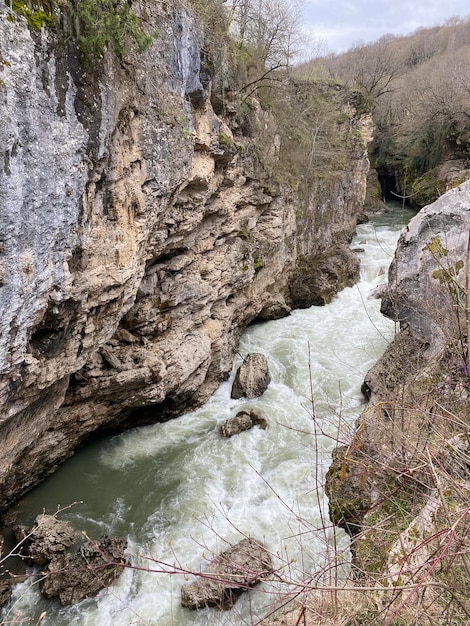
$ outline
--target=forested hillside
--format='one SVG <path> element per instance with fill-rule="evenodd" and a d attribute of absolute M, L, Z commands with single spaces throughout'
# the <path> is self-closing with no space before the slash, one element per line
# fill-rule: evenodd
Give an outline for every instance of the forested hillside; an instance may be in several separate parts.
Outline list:
<path fill-rule="evenodd" d="M 376 124 L 376 136 L 370 151 L 372 166 L 376 168 L 385 194 L 392 192 L 409 197 L 411 204 L 421 207 L 434 200 L 445 191 L 470 177 L 469 163 L 470 135 L 470 19 L 452 19 L 442 26 L 418 30 L 406 37 L 385 36 L 375 43 L 357 46 L 343 54 L 319 58 L 298 69 L 303 75 L 358 85 L 374 111 L 374 120 Z"/>

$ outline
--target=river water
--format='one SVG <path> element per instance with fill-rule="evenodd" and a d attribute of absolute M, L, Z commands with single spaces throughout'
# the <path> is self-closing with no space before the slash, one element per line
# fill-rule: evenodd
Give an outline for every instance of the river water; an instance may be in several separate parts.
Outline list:
<path fill-rule="evenodd" d="M 73 504 L 59 515 L 94 538 L 106 533 L 128 537 L 131 563 L 153 570 L 169 569 L 172 575 L 127 569 L 113 588 L 70 609 L 43 600 L 35 585 L 26 582 L 16 588 L 14 605 L 5 623 L 35 624 L 41 612 L 47 611 L 42 626 L 202 626 L 254 624 L 268 612 L 273 602 L 295 588 L 296 581 L 332 582 L 346 572 L 349 558 L 347 535 L 330 525 L 323 483 L 336 442 L 346 441 L 364 402 L 359 390 L 365 373 L 376 362 L 395 333 L 394 323 L 379 314 L 380 301 L 367 297 L 385 278 L 401 227 L 411 218 L 410 210 L 396 210 L 358 227 L 351 248 L 361 248 L 361 282 L 342 291 L 330 305 L 295 311 L 285 319 L 254 325 L 244 333 L 233 372 L 248 352 L 262 352 L 268 358 L 272 381 L 262 398 L 251 400 L 229 398 L 233 374 L 203 407 L 167 423 L 141 428 L 89 445 L 74 456 L 57 473 L 22 500 L 17 507 L 21 519 L 30 521 L 43 509 L 50 513 Z M 266 583 L 240 598 L 233 609 L 224 613 L 210 608 L 192 612 L 179 606 L 181 585 L 193 579 L 188 572 L 203 570 L 209 558 L 248 535 L 262 541 L 273 554 L 279 575 L 275 583 Z M 224 440 L 216 431 L 219 424 L 242 408 L 257 408 L 269 422 L 268 430 L 253 429 Z"/>

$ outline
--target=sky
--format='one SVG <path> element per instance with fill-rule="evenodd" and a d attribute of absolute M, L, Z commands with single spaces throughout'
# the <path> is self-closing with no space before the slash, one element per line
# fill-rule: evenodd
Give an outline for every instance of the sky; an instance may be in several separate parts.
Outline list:
<path fill-rule="evenodd" d="M 429 27 L 443 24 L 452 17 L 470 17 L 470 0 L 303 0 L 304 10 L 304 28 L 316 40 L 325 44 L 329 52 L 341 52 L 360 42 L 367 43 L 375 41 L 385 34 L 401 35 L 408 34 L 420 27 Z"/>

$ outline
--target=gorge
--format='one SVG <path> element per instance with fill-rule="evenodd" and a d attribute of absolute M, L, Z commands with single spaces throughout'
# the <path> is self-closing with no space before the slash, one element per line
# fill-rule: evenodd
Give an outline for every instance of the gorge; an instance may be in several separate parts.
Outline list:
<path fill-rule="evenodd" d="M 212 37 L 205 16 L 195 11 L 196 1 L 163 2 L 132 6 L 150 41 L 140 50 L 102 51 L 91 60 L 84 56 L 65 10 L 57 8 L 55 28 L 37 28 L 6 4 L 0 6 L 0 446 L 0 513 L 16 504 L 18 515 L 32 516 L 32 508 L 85 501 L 69 514 L 89 531 L 129 534 L 134 557 L 158 561 L 161 547 L 174 568 L 174 540 L 168 528 L 183 520 L 181 552 L 191 554 L 185 573 L 199 569 L 201 555 L 190 551 L 195 521 L 206 530 L 198 545 L 214 553 L 235 529 L 245 535 L 274 526 L 282 544 L 288 533 L 274 515 L 286 516 L 294 546 L 286 543 L 283 566 L 334 585 L 349 572 L 351 546 L 354 572 L 366 578 L 365 589 L 380 585 L 380 599 L 360 611 L 373 622 L 390 624 L 401 605 L 401 588 L 419 588 L 422 572 L 437 569 L 426 547 L 444 538 L 460 537 L 439 559 L 439 575 L 431 584 L 444 590 L 413 609 L 445 612 L 446 597 L 465 621 L 465 594 L 453 587 L 455 563 L 465 572 L 468 467 L 469 201 L 464 136 L 459 126 L 459 155 L 445 181 L 450 190 L 411 221 L 401 236 L 382 303 L 385 319 L 356 284 L 364 249 L 372 248 L 373 275 L 361 279 L 377 288 L 398 234 L 393 228 L 389 246 L 375 238 L 373 224 L 360 225 L 352 250 L 350 244 L 363 213 L 373 127 L 370 102 L 360 90 L 338 80 L 307 81 L 287 72 L 275 83 Z M 214 425 L 245 403 L 228 397 L 228 380 L 240 358 L 250 351 L 267 352 L 266 341 L 276 344 L 272 384 L 265 395 L 268 416 L 266 433 L 257 427 L 222 444 Z M 162 603 L 139 604 L 155 583 L 136 578 L 128 569 L 118 585 L 131 610 L 155 624 L 183 623 L 174 613 L 171 576 L 166 577 Z M 115 623 L 120 610 L 109 595 L 104 603 L 51 614 L 47 623 Z M 365 341 L 366 360 L 356 365 L 347 349 L 359 332 L 347 299 L 359 290 L 360 304 L 381 331 Z M 339 353 L 344 366 L 324 398 L 318 399 L 317 383 Z M 281 487 L 293 482 L 306 497 L 283 502 Z M 256 611 L 250 597 L 233 619 L 249 621 Z M 201 478 L 211 489 L 211 511 L 194 486 Z M 277 384 L 288 389 L 283 406 L 269 405 Z M 327 319 L 333 309 L 339 312 L 325 345 Z M 28 612 L 38 598 L 17 594 Z M 363 390 L 370 402 L 363 411 L 358 387 L 365 375 Z M 284 322 L 303 346 L 282 336 Z M 308 307 L 332 303 L 332 309 L 318 308 L 313 322 Z M 91 513 L 85 500 L 92 492 L 98 508 Z M 333 462 L 327 476 L 328 504 L 322 485 L 333 452 Z M 353 410 L 345 404 L 354 378 Z M 383 358 L 366 373 L 392 338 Z M 350 535 L 328 524 L 327 505 L 333 522 Z M 242 496 L 249 496 L 255 508 L 248 510 Z M 223 618 L 203 614 L 202 623 Z M 46 498 L 49 485 L 63 485 Z M 268 502 L 257 490 L 273 491 Z M 127 437 L 108 437 L 132 428 Z M 52 474 L 51 482 L 30 490 Z M 422 614 L 405 615 L 410 624 Z"/>
<path fill-rule="evenodd" d="M 347 577 L 350 561 L 348 536 L 330 525 L 323 485 L 335 443 L 347 441 L 364 404 L 360 388 L 364 376 L 394 335 L 394 324 L 379 313 L 379 301 L 368 296 L 384 279 L 383 271 L 391 259 L 400 228 L 411 212 L 397 213 L 360 225 L 352 247 L 361 247 L 361 279 L 355 286 L 343 289 L 330 305 L 294 311 L 289 317 L 252 325 L 241 335 L 240 355 L 257 352 L 267 356 L 272 380 L 262 397 L 231 399 L 231 385 L 242 356 L 237 355 L 231 375 L 202 407 L 168 422 L 140 428 L 95 442 L 79 451 L 47 480 L 18 501 L 12 512 L 29 525 L 43 506 L 50 513 L 76 502 L 59 514 L 93 538 L 103 533 L 128 538 L 131 563 L 152 571 L 125 570 L 113 591 L 66 609 L 45 600 L 29 579 L 15 590 L 14 610 L 33 619 L 47 610 L 45 623 L 56 626 L 91 623 L 116 626 L 127 624 L 135 616 L 142 623 L 195 625 L 253 623 L 272 611 L 274 601 L 294 597 L 303 585 L 327 585 Z M 262 541 L 274 558 L 277 575 L 239 599 L 231 610 L 222 614 L 214 608 L 192 612 L 181 608 L 181 586 L 195 579 L 191 573 L 206 569 L 210 557 L 247 535 Z M 217 428 L 228 417 L 253 406 L 268 420 L 267 430 L 256 428 L 227 439 L 222 438 Z M 312 418 L 311 390 L 314 394 L 316 420 Z M 166 568 L 172 575 L 157 573 Z"/>

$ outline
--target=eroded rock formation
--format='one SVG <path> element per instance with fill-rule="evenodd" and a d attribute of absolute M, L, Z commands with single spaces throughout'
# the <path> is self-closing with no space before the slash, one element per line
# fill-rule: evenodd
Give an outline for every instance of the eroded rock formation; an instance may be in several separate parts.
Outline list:
<path fill-rule="evenodd" d="M 29 566 L 34 564 L 40 565 L 41 569 L 16 572 L 17 577 L 31 580 L 31 584 L 38 584 L 40 590 L 46 598 L 58 598 L 62 605 L 66 606 L 77 603 L 86 598 L 95 596 L 103 589 L 114 584 L 128 563 L 126 555 L 127 541 L 118 537 L 105 535 L 95 540 L 81 534 L 74 529 L 70 522 L 58 519 L 55 515 L 42 514 L 37 516 L 32 527 L 22 526 L 13 527 L 16 543 L 13 553 Z M 18 580 L 13 577 L 0 582 L 0 609 L 8 600 L 13 586 Z M 8 572 L 9 555 L 4 555 L 4 563 Z"/>
<path fill-rule="evenodd" d="M 73 528 L 69 522 L 57 519 L 54 515 L 40 514 L 36 519 L 32 528 L 26 527 L 21 527 L 16 530 L 16 537 L 17 543 L 20 547 L 20 553 L 22 557 L 28 561 L 41 565 L 47 563 L 56 557 L 60 556 L 78 540 L 78 534 Z"/>
<path fill-rule="evenodd" d="M 285 184 L 272 184 L 251 149 L 256 141 L 237 124 L 226 90 L 224 116 L 206 71 L 201 72 L 201 30 L 182 2 L 149 4 L 145 20 L 160 33 L 145 54 L 117 61 L 107 54 L 91 68 L 80 64 L 73 47 L 61 46 L 47 30 L 32 33 L 22 18 L 6 19 L 7 6 L 0 7 L 0 202 L 1 206 L 0 279 L 0 510 L 56 468 L 90 434 L 103 428 L 120 428 L 169 418 L 206 399 L 230 369 L 241 330 L 253 320 L 286 314 L 298 299 L 288 285 L 298 266 L 330 256 L 344 255 L 362 205 L 368 164 L 365 147 L 370 138 L 370 118 L 357 116 L 352 107 L 344 109 L 351 133 L 350 161 L 331 183 L 315 179 L 301 195 Z M 268 115 L 253 105 L 254 126 L 266 132 Z M 323 299 L 317 289 L 302 306 Z M 344 284 L 335 278 L 335 290 Z M 327 283 L 328 299 L 334 292 Z"/>
<path fill-rule="evenodd" d="M 100 591 L 114 584 L 122 573 L 127 561 L 125 555 L 127 544 L 126 540 L 116 537 L 103 536 L 97 541 L 88 540 L 76 553 L 65 553 L 52 557 L 48 563 L 45 573 L 40 583 L 40 590 L 46 598 L 58 598 L 63 607 L 78 603 L 83 599 L 96 596 Z"/>

